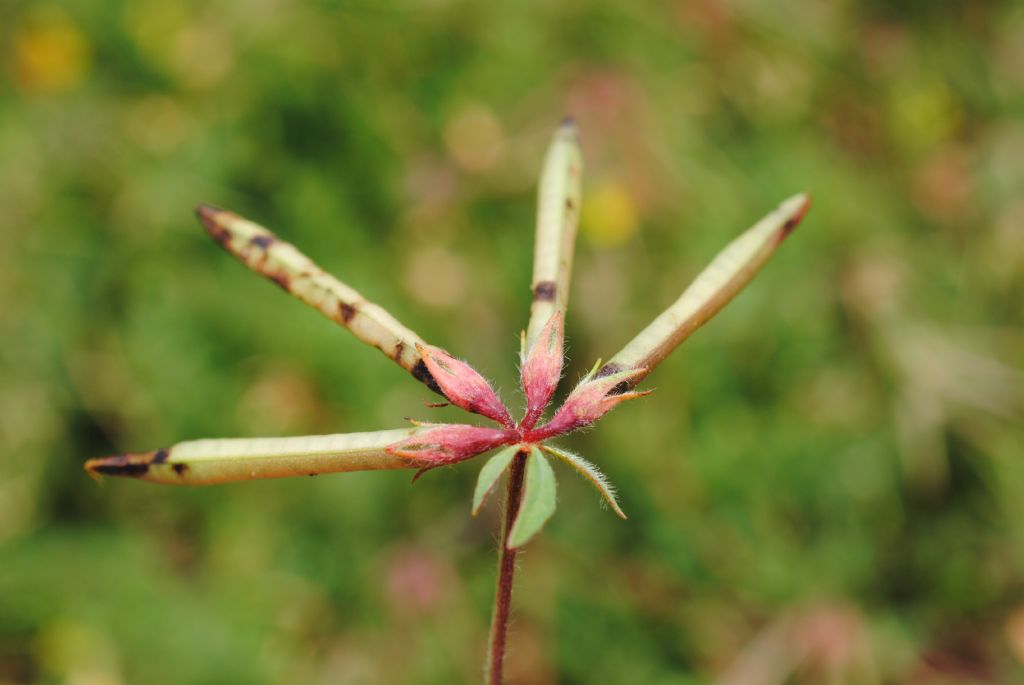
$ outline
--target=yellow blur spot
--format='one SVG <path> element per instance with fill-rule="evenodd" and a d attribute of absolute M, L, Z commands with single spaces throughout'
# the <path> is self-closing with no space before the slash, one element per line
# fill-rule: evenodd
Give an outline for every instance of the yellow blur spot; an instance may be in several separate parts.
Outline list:
<path fill-rule="evenodd" d="M 214 22 L 196 18 L 185 4 L 158 0 L 139 0 L 125 4 L 124 25 L 137 48 L 149 61 L 186 88 L 194 90 L 210 89 L 219 85 L 230 73 L 236 62 L 236 52 L 232 35 Z"/>
<path fill-rule="evenodd" d="M 141 145 L 155 152 L 164 153 L 171 151 L 185 140 L 191 124 L 187 111 L 174 99 L 164 95 L 152 95 L 140 99 L 131 105 L 127 111 L 126 130 L 129 136 Z"/>
<path fill-rule="evenodd" d="M 609 181 L 600 186 L 593 192 L 585 196 L 582 209 L 580 229 L 590 242 L 601 247 L 614 247 L 627 242 L 636 232 L 638 225 L 637 209 L 634 200 L 623 184 L 617 181 Z"/>
<path fill-rule="evenodd" d="M 1017 659 L 1019 663 L 1024 664 L 1024 606 L 1019 606 L 1012 610 L 1005 620 L 1004 627 L 1004 636 L 1012 652 Z"/>
<path fill-rule="evenodd" d="M 894 90 L 890 104 L 890 128 L 897 142 L 907 148 L 920 150 L 930 148 L 950 138 L 960 124 L 962 115 L 950 90 L 940 81 L 936 79 L 921 78 L 913 80 Z"/>
<path fill-rule="evenodd" d="M 408 292 L 419 301 L 427 305 L 440 308 L 451 308 L 459 304 L 465 297 L 470 278 L 464 259 L 454 252 L 444 247 L 426 247 L 414 252 L 410 257 L 403 274 L 403 282 Z"/>
<path fill-rule="evenodd" d="M 20 89 L 27 92 L 47 94 L 68 90 L 78 85 L 87 71 L 90 63 L 91 49 L 86 37 L 65 15 L 58 13 L 48 13 L 34 18 L 16 30 L 12 42 L 12 63 L 15 82 Z"/>
<path fill-rule="evenodd" d="M 175 43 L 188 24 L 188 9 L 180 2 L 140 1 L 125 4 L 124 25 L 138 50 L 153 63 L 165 68 L 174 60 Z"/>
<path fill-rule="evenodd" d="M 446 124 L 444 132 L 444 141 L 450 155 L 459 167 L 468 172 L 483 172 L 493 167 L 501 158 L 504 147 L 504 133 L 500 122 L 491 109 L 481 105 L 470 105 L 457 112 Z"/>
<path fill-rule="evenodd" d="M 181 82 L 188 87 L 196 89 L 212 88 L 220 84 L 230 72 L 235 62 L 234 47 L 229 34 L 213 25 L 205 25 L 196 23 L 185 27 L 176 38 L 174 46 L 174 67 Z"/>
<path fill-rule="evenodd" d="M 58 618 L 43 627 L 35 642 L 36 656 L 44 673 L 52 677 L 47 680 L 78 685 L 124 685 L 117 663 L 119 656 L 115 645 L 110 636 L 95 625 L 68 618 Z"/>

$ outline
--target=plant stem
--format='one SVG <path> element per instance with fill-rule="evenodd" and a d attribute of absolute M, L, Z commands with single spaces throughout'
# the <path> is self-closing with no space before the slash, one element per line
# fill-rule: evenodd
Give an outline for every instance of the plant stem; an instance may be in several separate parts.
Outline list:
<path fill-rule="evenodd" d="M 517 550 L 508 548 L 506 543 L 520 506 L 523 492 L 524 480 L 527 452 L 521 451 L 514 457 L 508 473 L 506 501 L 501 526 L 499 561 L 499 567 L 490 634 L 487 663 L 486 680 L 487 685 L 503 685 L 503 669 L 514 579 Z"/>

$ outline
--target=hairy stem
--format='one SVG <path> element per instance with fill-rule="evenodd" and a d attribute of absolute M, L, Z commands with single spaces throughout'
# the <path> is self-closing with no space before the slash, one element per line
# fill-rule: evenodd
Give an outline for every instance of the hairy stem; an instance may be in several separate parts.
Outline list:
<path fill-rule="evenodd" d="M 520 506 L 524 487 L 524 480 L 527 452 L 521 450 L 514 458 L 508 472 L 506 501 L 501 526 L 499 568 L 492 619 L 486 668 L 486 685 L 502 685 L 504 681 L 503 676 L 503 669 L 514 579 L 517 550 L 507 548 L 507 540 Z"/>

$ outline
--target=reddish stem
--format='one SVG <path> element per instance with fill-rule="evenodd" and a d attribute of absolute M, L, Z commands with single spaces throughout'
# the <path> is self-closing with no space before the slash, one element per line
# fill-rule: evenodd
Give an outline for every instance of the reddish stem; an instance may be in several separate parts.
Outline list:
<path fill-rule="evenodd" d="M 506 543 L 520 506 L 522 497 L 527 453 L 521 450 L 514 458 L 508 473 L 506 501 L 501 528 L 499 569 L 491 627 L 487 666 L 487 685 L 503 685 L 503 669 L 514 579 L 517 550 L 508 548 Z"/>

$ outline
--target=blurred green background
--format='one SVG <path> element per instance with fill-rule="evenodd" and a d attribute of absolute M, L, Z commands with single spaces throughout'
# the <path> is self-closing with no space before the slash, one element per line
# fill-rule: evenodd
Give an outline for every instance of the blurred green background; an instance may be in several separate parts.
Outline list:
<path fill-rule="evenodd" d="M 572 377 L 618 349 L 671 300 L 719 248 L 790 194 L 806 188 L 816 200 L 808 218 L 747 292 L 649 377 L 654 395 L 619 409 L 596 430 L 565 440 L 608 472 L 631 519 L 619 522 L 582 480 L 561 471 L 559 513 L 521 560 L 510 667 L 514 684 L 1024 683 L 1024 7 L 1018 2 L 712 0 L 666 3 L 569 0 L 545 3 L 95 0 L 87 3 L 7 0 L 0 7 L 0 684 L 453 684 L 479 680 L 495 570 L 495 508 L 472 520 L 468 507 L 479 460 L 432 473 L 411 487 L 407 472 L 367 473 L 185 490 L 117 480 L 97 485 L 81 471 L 85 458 L 200 438 L 376 430 L 435 415 L 421 404 L 434 398 L 376 352 L 243 268 L 204 236 L 191 212 L 200 200 L 232 209 L 272 228 L 431 341 L 471 360 L 514 400 L 516 336 L 527 319 L 536 177 L 548 138 L 565 112 L 579 119 L 588 171 L 568 326 Z"/>

